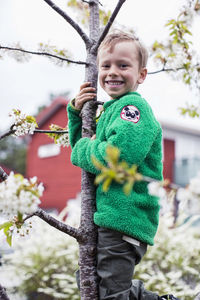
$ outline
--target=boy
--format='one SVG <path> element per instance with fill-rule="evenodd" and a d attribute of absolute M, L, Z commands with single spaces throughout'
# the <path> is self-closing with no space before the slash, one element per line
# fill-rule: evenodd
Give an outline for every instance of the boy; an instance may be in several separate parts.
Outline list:
<path fill-rule="evenodd" d="M 161 151 L 162 133 L 160 125 L 155 118 L 151 109 L 147 102 L 136 92 L 138 85 L 143 83 L 147 74 L 146 64 L 148 56 L 146 50 L 134 36 L 120 32 L 108 35 L 100 46 L 97 59 L 100 85 L 112 99 L 103 105 L 104 112 L 97 123 L 96 134 L 91 138 L 81 138 L 81 121 L 79 114 L 85 102 L 92 100 L 96 95 L 95 90 L 88 81 L 81 85 L 79 94 L 68 106 L 70 142 L 72 149 L 71 159 L 72 163 L 94 174 L 98 173 L 91 161 L 91 156 L 95 156 L 99 161 L 105 164 L 105 153 L 107 145 L 112 145 L 118 147 L 120 151 L 120 159 L 138 166 L 138 171 L 142 174 L 158 180 L 162 180 L 162 155 Z M 97 210 L 94 216 L 94 223 L 98 225 L 97 270 L 99 278 L 99 296 L 101 300 L 155 299 L 177 299 L 171 295 L 160 296 L 145 290 L 142 282 L 132 279 L 135 265 L 139 263 L 146 251 L 148 245 L 153 245 L 153 239 L 157 230 L 159 210 L 158 198 L 148 194 L 147 183 L 143 181 L 135 183 L 129 196 L 124 195 L 121 184 L 113 183 L 107 193 L 103 192 L 101 184 L 97 187 L 96 198 Z"/>

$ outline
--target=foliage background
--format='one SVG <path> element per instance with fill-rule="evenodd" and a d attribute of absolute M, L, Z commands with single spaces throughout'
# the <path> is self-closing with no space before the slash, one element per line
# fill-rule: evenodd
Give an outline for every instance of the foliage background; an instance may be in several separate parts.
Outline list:
<path fill-rule="evenodd" d="M 24 295 L 27 299 L 48 300 L 57 300 L 61 299 L 70 300 L 79 300 L 79 294 L 76 283 L 75 272 L 78 267 L 78 245 L 74 239 L 60 232 L 34 217 L 34 228 L 29 237 L 16 239 L 14 242 L 14 252 L 3 256 L 4 263 L 1 271 L 9 283 L 14 282 L 9 288 L 11 300 L 16 300 L 16 293 L 23 299 Z M 168 293 L 172 293 L 183 300 L 192 300 L 200 290 L 199 276 L 200 270 L 200 235 L 198 222 L 200 221 L 200 215 L 188 216 L 182 213 L 180 215 L 176 226 L 172 228 L 173 220 L 170 211 L 161 216 L 159 228 L 155 241 L 155 245 L 149 248 L 142 261 L 136 268 L 134 278 L 144 281 L 145 288 L 161 295 Z M 73 200 L 69 204 L 68 210 L 69 214 L 68 220 L 70 224 L 78 226 L 77 221 L 79 218 L 80 207 L 77 201 Z M 60 214 L 59 219 L 66 214 L 66 210 Z"/>

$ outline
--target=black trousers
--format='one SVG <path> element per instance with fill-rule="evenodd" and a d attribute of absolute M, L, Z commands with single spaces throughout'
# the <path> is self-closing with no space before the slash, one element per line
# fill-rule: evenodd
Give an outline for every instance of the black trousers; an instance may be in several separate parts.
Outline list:
<path fill-rule="evenodd" d="M 142 281 L 136 280 L 132 280 L 134 272 L 135 265 L 138 264 L 146 252 L 147 248 L 147 244 L 140 242 L 140 245 L 134 245 L 127 242 L 122 239 L 123 233 L 100 227 L 98 229 L 97 263 L 97 273 L 99 277 L 99 294 L 100 300 L 155 300 L 159 299 L 158 295 L 146 290 L 145 289 Z"/>

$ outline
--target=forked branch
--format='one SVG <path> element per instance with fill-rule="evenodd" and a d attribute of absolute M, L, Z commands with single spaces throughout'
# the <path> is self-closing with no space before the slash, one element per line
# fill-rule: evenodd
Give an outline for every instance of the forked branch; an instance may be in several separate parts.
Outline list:
<path fill-rule="evenodd" d="M 56 219 L 52 216 L 47 213 L 43 210 L 39 208 L 36 212 L 29 216 L 27 216 L 25 220 L 33 216 L 37 216 L 53 227 L 75 238 L 78 242 L 82 241 L 84 237 L 83 236 L 81 230 L 78 229 L 64 223 Z"/>
<path fill-rule="evenodd" d="M 84 41 L 86 45 L 86 47 L 90 46 L 91 42 L 89 38 L 86 34 L 76 22 L 67 14 L 59 7 L 53 2 L 50 0 L 44 0 L 48 5 L 64 18 L 77 32 Z"/>
<path fill-rule="evenodd" d="M 122 5 L 123 5 L 126 0 L 119 0 L 111 16 L 100 37 L 95 48 L 96 51 L 107 34 L 110 29 L 110 28 L 112 25 L 120 10 Z"/>

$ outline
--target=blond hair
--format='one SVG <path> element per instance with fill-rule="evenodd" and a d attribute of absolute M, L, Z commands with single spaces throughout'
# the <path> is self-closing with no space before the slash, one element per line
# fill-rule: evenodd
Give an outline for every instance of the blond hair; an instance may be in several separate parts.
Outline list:
<path fill-rule="evenodd" d="M 145 46 L 140 42 L 138 38 L 134 35 L 133 34 L 117 30 L 119 31 L 115 31 L 107 35 L 100 45 L 98 50 L 98 54 L 102 48 L 105 47 L 110 47 L 111 51 L 116 44 L 121 42 L 128 41 L 133 42 L 136 46 L 138 53 L 139 68 L 145 68 L 147 64 L 148 56 L 148 52 Z M 97 58 L 98 60 L 98 56 L 97 54 Z"/>

